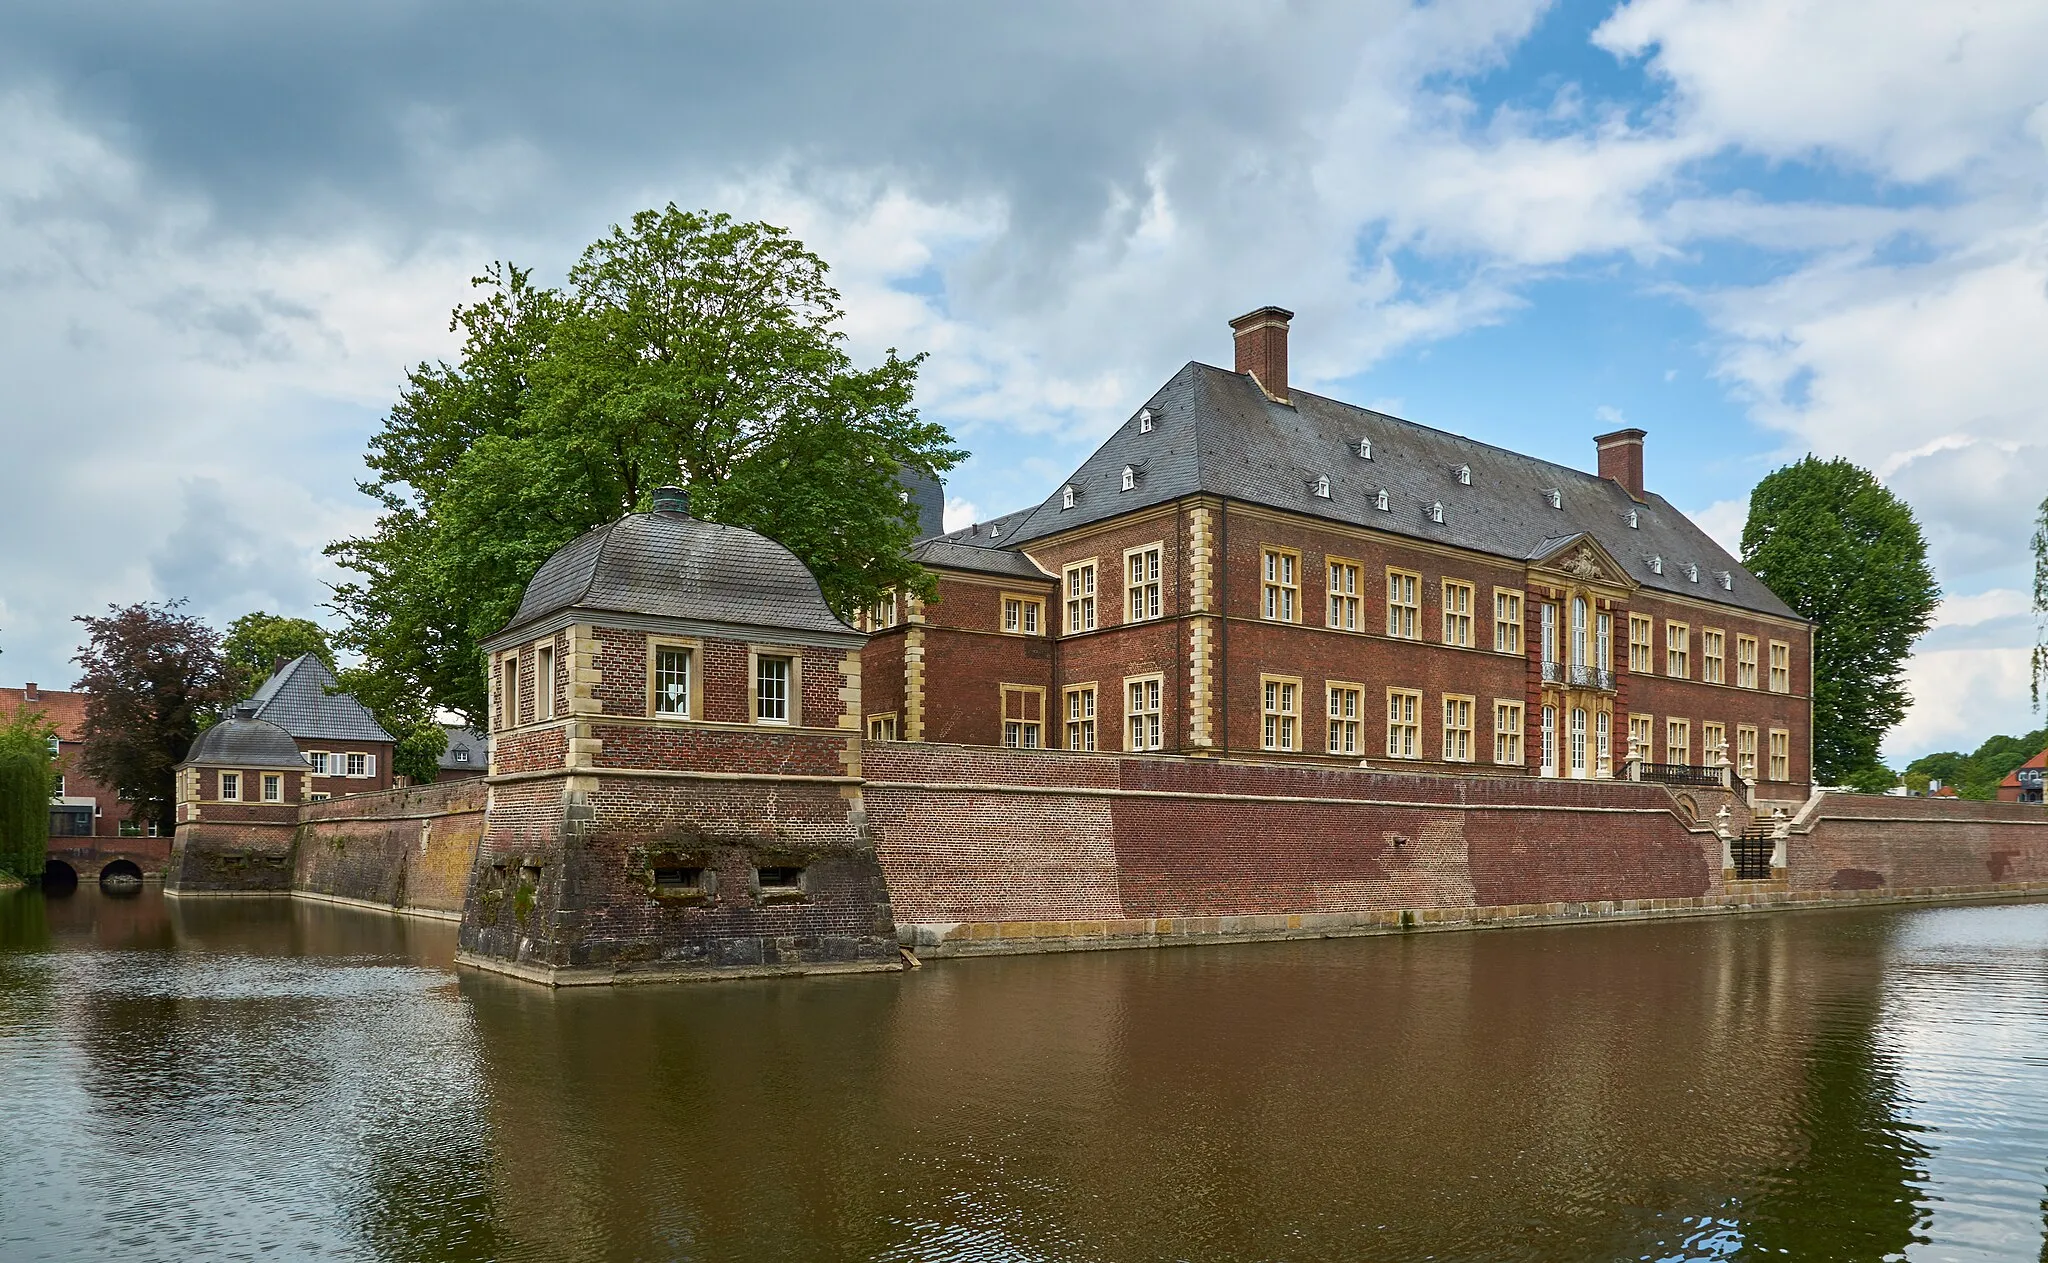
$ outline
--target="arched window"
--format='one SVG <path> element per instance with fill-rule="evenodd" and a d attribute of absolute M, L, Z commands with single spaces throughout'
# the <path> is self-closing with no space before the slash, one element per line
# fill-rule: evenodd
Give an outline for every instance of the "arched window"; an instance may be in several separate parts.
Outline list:
<path fill-rule="evenodd" d="M 1570 775 L 1574 778 L 1584 779 L 1587 774 L 1587 711 L 1583 708 L 1573 708 L 1570 720 Z"/>

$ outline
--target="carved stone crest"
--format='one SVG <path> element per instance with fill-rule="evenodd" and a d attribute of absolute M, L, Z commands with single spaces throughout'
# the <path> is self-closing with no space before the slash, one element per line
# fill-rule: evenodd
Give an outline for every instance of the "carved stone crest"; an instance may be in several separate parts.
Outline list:
<path fill-rule="evenodd" d="M 1589 546 L 1581 545 L 1577 551 L 1562 563 L 1562 569 L 1569 573 L 1583 578 L 1596 579 L 1605 577 L 1605 572 L 1595 552 Z"/>

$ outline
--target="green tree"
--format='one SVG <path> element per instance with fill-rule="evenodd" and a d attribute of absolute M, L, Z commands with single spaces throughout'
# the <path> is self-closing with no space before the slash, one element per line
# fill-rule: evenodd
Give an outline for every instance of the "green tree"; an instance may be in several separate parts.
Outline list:
<path fill-rule="evenodd" d="M 0 875 L 31 881 L 42 874 L 46 856 L 50 806 L 56 775 L 50 747 L 56 732 L 41 710 L 25 706 L 17 709 L 0 727 Z"/>
<path fill-rule="evenodd" d="M 239 697 L 247 697 L 283 663 L 312 652 L 332 671 L 336 665 L 328 633 L 310 620 L 255 611 L 233 620 L 222 643 L 223 666 Z"/>
<path fill-rule="evenodd" d="M 1824 461 L 1811 456 L 1767 475 L 1752 493 L 1742 544 L 1744 564 L 1790 606 L 1816 625 L 1813 671 L 1814 774 L 1820 782 L 1875 781 L 1880 769 L 1888 785 L 1897 779 L 1880 765 L 1877 750 L 1885 734 L 1903 718 L 1910 700 L 1901 677 L 1910 646 L 1929 627 L 1940 593 L 1927 559 L 1923 535 L 1909 508 L 1865 470 L 1845 460 Z"/>
<path fill-rule="evenodd" d="M 1909 778 L 1936 779 L 1955 789 L 1960 797 L 1983 800 L 1995 799 L 2000 781 L 2048 746 L 2048 727 L 2016 736 L 1998 735 L 1988 738 L 1971 754 L 1949 751 L 1933 753 L 1916 760 L 1907 768 Z"/>
<path fill-rule="evenodd" d="M 476 644 L 508 620 L 528 579 L 547 556 L 577 534 L 647 505 L 655 487 L 677 481 L 691 488 L 693 513 L 758 530 L 787 545 L 815 572 L 829 601 L 845 614 L 897 587 L 930 595 L 932 581 L 905 556 L 917 525 L 896 478 L 903 466 L 937 475 L 962 458 L 943 427 L 919 419 L 911 401 L 919 358 L 888 353 L 874 368 L 857 368 L 845 352 L 840 309 L 824 263 L 782 228 L 669 208 L 640 213 L 583 252 L 564 293 L 533 286 L 528 272 L 506 265 L 476 279 L 485 297 L 456 311 L 451 326 L 465 334 L 460 362 L 417 366 L 366 459 L 375 477 L 363 487 L 385 510 L 371 536 L 335 543 L 329 553 L 358 577 L 336 589 L 344 647 L 362 654 L 366 671 L 406 683 L 428 704 L 481 721 L 487 693 Z"/>
<path fill-rule="evenodd" d="M 204 722 L 239 696 L 221 658 L 219 634 L 196 618 L 181 613 L 182 600 L 110 607 L 106 616 L 76 616 L 88 631 L 86 643 L 73 658 L 81 670 L 76 687 L 88 694 L 83 727 L 83 771 L 131 803 L 131 822 L 154 822 L 166 830 L 174 827 L 175 765 L 185 757 Z"/>

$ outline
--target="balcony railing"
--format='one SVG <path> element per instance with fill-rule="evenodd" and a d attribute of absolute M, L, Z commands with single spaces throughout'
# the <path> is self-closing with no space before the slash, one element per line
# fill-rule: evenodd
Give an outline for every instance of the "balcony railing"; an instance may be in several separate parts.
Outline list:
<path fill-rule="evenodd" d="M 1724 783 L 1721 768 L 1712 766 L 1662 764 L 1645 762 L 1640 764 L 1637 778 L 1641 781 L 1661 783 L 1669 785 L 1721 788 Z"/>
<path fill-rule="evenodd" d="M 1541 665 L 1542 682 L 1547 684 L 1562 683 L 1564 678 L 1565 669 L 1564 664 L 1558 662 L 1544 661 Z"/>
<path fill-rule="evenodd" d="M 1542 682 L 1548 684 L 1565 684 L 1571 687 L 1611 691 L 1615 689 L 1614 677 L 1611 671 L 1583 664 L 1568 664 L 1546 661 L 1541 666 Z"/>

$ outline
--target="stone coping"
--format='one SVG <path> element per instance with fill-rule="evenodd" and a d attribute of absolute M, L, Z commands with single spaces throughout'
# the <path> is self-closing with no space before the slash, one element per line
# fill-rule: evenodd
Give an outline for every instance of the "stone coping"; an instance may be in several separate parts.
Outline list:
<path fill-rule="evenodd" d="M 455 923 L 460 923 L 463 915 L 461 910 L 443 910 L 414 905 L 400 907 L 377 901 L 337 895 L 294 888 L 288 892 L 294 900 L 324 903 L 396 915 Z"/>
<path fill-rule="evenodd" d="M 673 966 L 558 968 L 481 956 L 463 950 L 454 957 L 457 965 L 553 987 L 597 986 L 778 978 L 814 975 L 834 975 L 901 972 L 911 965 L 908 958 L 896 961 L 832 962 L 770 966 Z"/>

